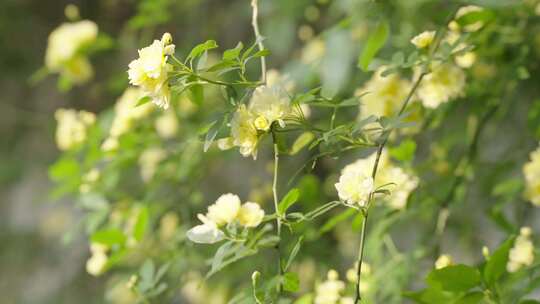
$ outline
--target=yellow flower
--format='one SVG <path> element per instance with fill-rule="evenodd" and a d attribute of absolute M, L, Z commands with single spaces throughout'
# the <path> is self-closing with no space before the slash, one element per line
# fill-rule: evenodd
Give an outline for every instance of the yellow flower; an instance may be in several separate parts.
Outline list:
<path fill-rule="evenodd" d="M 420 49 L 428 47 L 433 42 L 436 32 L 434 31 L 424 31 L 411 39 L 411 43 L 415 45 L 416 47 Z"/>
<path fill-rule="evenodd" d="M 241 105 L 237 110 L 234 115 L 231 121 L 231 133 L 232 141 L 233 145 L 240 148 L 240 152 L 244 157 L 251 156 L 255 159 L 257 155 L 258 136 L 256 128 L 254 124 L 254 115 L 246 109 L 245 105 Z"/>
<path fill-rule="evenodd" d="M 152 179 L 155 173 L 160 162 L 166 158 L 166 151 L 160 148 L 154 147 L 153 148 L 149 148 L 143 151 L 139 158 L 140 173 L 143 181 L 148 182 Z"/>
<path fill-rule="evenodd" d="M 213 222 L 218 226 L 221 226 L 232 223 L 236 219 L 241 207 L 241 202 L 239 196 L 229 193 L 220 196 L 213 205 L 208 207 L 208 212 L 206 217 Z"/>
<path fill-rule="evenodd" d="M 456 19 L 457 19 L 470 13 L 478 12 L 482 12 L 483 8 L 478 6 L 472 5 L 467 5 L 469 6 L 460 7 L 456 13 Z M 463 27 L 463 30 L 467 32 L 473 32 L 477 31 L 483 27 L 484 23 L 483 21 L 478 21 L 471 24 L 469 24 Z M 456 24 L 452 24 L 454 30 L 457 29 L 461 29 L 461 27 L 455 23 Z"/>
<path fill-rule="evenodd" d="M 58 109 L 55 113 L 55 117 L 57 121 L 56 139 L 57 145 L 60 150 L 68 150 L 84 142 L 86 139 L 88 128 L 94 124 L 96 119 L 94 114 L 86 111 L 77 111 L 73 109 Z"/>
<path fill-rule="evenodd" d="M 438 257 L 438 258 L 435 262 L 435 267 L 436 269 L 440 269 L 444 268 L 453 264 L 453 260 L 451 256 L 446 254 L 444 254 Z"/>
<path fill-rule="evenodd" d="M 92 77 L 93 71 L 88 59 L 80 52 L 84 47 L 92 43 L 97 38 L 98 28 L 94 22 L 86 20 L 70 23 L 64 23 L 57 28 L 49 35 L 47 48 L 45 58 L 45 64 L 48 69 L 53 72 L 59 73 L 75 83 L 83 83 Z"/>
<path fill-rule="evenodd" d="M 341 200 L 345 201 L 349 204 L 357 204 L 364 208 L 366 204 L 369 196 L 374 188 L 373 178 L 371 176 L 371 170 L 366 170 L 361 166 L 356 166 L 354 167 L 347 167 L 343 170 L 338 183 L 335 184 L 335 187 Z"/>
<path fill-rule="evenodd" d="M 176 232 L 179 223 L 179 219 L 177 214 L 173 212 L 168 212 L 162 216 L 160 221 L 159 232 L 160 239 L 164 242 L 169 240 L 173 237 Z"/>
<path fill-rule="evenodd" d="M 338 273 L 334 270 L 330 270 L 327 275 L 327 280 L 319 284 L 316 288 L 315 293 L 314 304 L 336 304 L 340 300 L 341 296 L 345 289 L 345 283 L 338 278 Z"/>
<path fill-rule="evenodd" d="M 436 108 L 440 105 L 463 95 L 463 89 L 464 91 L 466 77 L 464 72 L 458 67 L 451 64 L 446 63 L 434 66 L 432 72 L 424 77 L 417 91 L 418 96 L 426 108 Z"/>
<path fill-rule="evenodd" d="M 272 123 L 276 121 L 284 128 L 284 123 L 283 121 L 291 111 L 290 100 L 283 90 L 278 87 L 262 86 L 256 88 L 250 101 L 249 107 L 249 111 L 253 113 L 257 117 L 261 117 L 266 119 L 267 130 Z"/>
<path fill-rule="evenodd" d="M 155 120 L 155 127 L 158 134 L 161 138 L 168 139 L 172 138 L 178 133 L 179 125 L 178 119 L 174 111 L 170 110 L 167 110 Z"/>
<path fill-rule="evenodd" d="M 149 46 L 138 51 L 140 57 L 129 64 L 128 76 L 131 84 L 140 87 L 152 100 L 156 105 L 165 109 L 168 108 L 170 100 L 170 91 L 168 83 L 168 74 L 172 69 L 172 65 L 167 63 L 167 56 L 174 53 L 174 45 L 170 44 L 172 39 L 169 35 L 164 35 L 161 41 L 156 40 Z"/>
<path fill-rule="evenodd" d="M 530 161 L 524 165 L 523 169 L 523 173 L 525 178 L 525 197 L 532 203 L 537 206 L 540 206 L 540 147 L 530 154 Z"/>
<path fill-rule="evenodd" d="M 247 202 L 242 205 L 238 214 L 238 220 L 241 225 L 245 227 L 249 227 L 250 228 L 258 226 L 262 221 L 264 217 L 265 213 L 263 209 L 256 203 L 251 202 Z"/>
<path fill-rule="evenodd" d="M 307 64 L 318 64 L 326 53 L 326 49 L 325 42 L 321 39 L 317 38 L 309 41 L 302 50 L 301 59 L 302 63 Z"/>
<path fill-rule="evenodd" d="M 95 276 L 99 276 L 105 272 L 108 259 L 106 252 L 108 248 L 102 244 L 93 243 L 90 247 L 91 253 L 92 253 L 91 257 L 87 260 L 86 267 L 87 272 L 91 275 Z"/>
<path fill-rule="evenodd" d="M 532 233 L 531 228 L 527 227 L 522 227 L 520 231 L 520 235 L 516 239 L 513 247 L 509 253 L 509 259 L 507 265 L 507 270 L 510 272 L 515 272 L 523 267 L 532 265 L 534 261 L 534 246 L 530 238 Z"/>
<path fill-rule="evenodd" d="M 465 69 L 470 68 L 476 61 L 476 57 L 477 59 L 476 53 L 472 52 L 466 52 L 466 53 L 459 55 L 454 58 L 455 63 L 460 67 Z"/>
<path fill-rule="evenodd" d="M 381 68 L 375 72 L 372 77 L 362 88 L 358 89 L 355 93 L 356 96 L 361 96 L 360 113 L 362 119 L 371 115 L 380 116 L 394 116 L 398 111 L 403 101 L 406 97 L 410 89 L 411 85 L 409 81 L 403 79 L 397 74 L 392 74 L 385 77 L 381 75 L 385 68 Z"/>

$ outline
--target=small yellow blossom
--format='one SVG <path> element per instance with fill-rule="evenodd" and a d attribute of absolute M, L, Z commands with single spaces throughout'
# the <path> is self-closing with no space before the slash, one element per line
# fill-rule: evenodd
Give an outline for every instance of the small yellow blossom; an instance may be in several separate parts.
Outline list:
<path fill-rule="evenodd" d="M 444 268 L 453 264 L 453 260 L 451 256 L 446 254 L 444 254 L 438 257 L 438 258 L 435 262 L 435 267 L 436 269 L 440 269 Z"/>
<path fill-rule="evenodd" d="M 284 128 L 284 119 L 291 113 L 290 99 L 280 87 L 261 86 L 256 88 L 250 101 L 249 107 L 249 111 L 253 113 L 257 118 L 262 117 L 266 119 L 268 127 L 274 122 L 278 122 Z"/>
<path fill-rule="evenodd" d="M 179 218 L 177 214 L 173 212 L 168 212 L 162 216 L 160 221 L 159 232 L 160 240 L 165 242 L 166 241 L 170 240 L 174 235 L 175 234 L 179 224 Z"/>
<path fill-rule="evenodd" d="M 240 210 L 241 204 L 240 198 L 238 196 L 231 193 L 229 193 L 220 196 L 213 205 L 208 207 L 208 212 L 206 217 L 212 221 L 218 225 L 216 226 L 222 226 L 226 224 L 232 223 L 237 217 Z"/>
<path fill-rule="evenodd" d="M 61 74 L 72 82 L 77 84 L 84 83 L 92 77 L 93 73 L 92 67 L 85 56 L 80 52 L 85 46 L 89 45 L 96 40 L 98 33 L 98 27 L 93 21 L 86 20 L 69 23 L 64 23 L 57 28 L 49 35 L 47 48 L 45 58 L 45 64 L 49 71 Z"/>
<path fill-rule="evenodd" d="M 434 66 L 432 72 L 426 75 L 420 84 L 417 93 L 423 105 L 427 108 L 436 108 L 440 105 L 449 101 L 452 99 L 462 96 L 465 85 L 466 76 L 462 69 L 452 64 L 445 63 Z"/>
<path fill-rule="evenodd" d="M 88 128 L 94 124 L 96 120 L 95 114 L 85 111 L 77 111 L 73 109 L 58 109 L 55 113 L 55 119 L 57 120 L 56 139 L 57 144 L 60 150 L 68 150 L 84 142 L 86 139 Z"/>
<path fill-rule="evenodd" d="M 157 147 L 152 147 L 154 148 L 149 148 L 143 151 L 140 156 L 138 161 L 140 168 L 140 173 L 143 181 L 148 182 L 152 179 L 155 173 L 160 162 L 166 158 L 166 151 L 162 149 Z"/>
<path fill-rule="evenodd" d="M 128 76 L 131 84 L 139 87 L 151 98 L 154 104 L 165 109 L 168 108 L 170 101 L 170 91 L 168 81 L 168 74 L 172 70 L 172 66 L 167 61 L 168 56 L 174 54 L 174 45 L 170 44 L 172 40 L 169 35 L 165 34 L 161 40 L 156 40 L 149 46 L 138 51 L 140 57 L 129 64 Z"/>
<path fill-rule="evenodd" d="M 477 59 L 476 53 L 472 52 L 466 52 L 466 53 L 459 55 L 454 58 L 455 63 L 460 67 L 466 69 L 472 67 L 472 66 L 476 61 L 476 57 Z"/>
<path fill-rule="evenodd" d="M 81 193 L 85 193 L 89 192 L 95 182 L 99 179 L 100 175 L 100 171 L 98 169 L 94 168 L 87 173 L 82 177 L 82 182 L 80 186 L 79 185 L 79 190 Z"/>
<path fill-rule="evenodd" d="M 98 276 L 104 273 L 106 269 L 106 266 L 108 261 L 108 257 L 106 253 L 108 248 L 102 244 L 92 243 L 90 248 L 92 255 L 87 261 L 86 265 L 86 269 L 89 274 L 94 276 Z"/>
<path fill-rule="evenodd" d="M 525 191 L 524 195 L 526 199 L 536 206 L 540 206 L 540 148 L 538 148 L 530 154 L 530 161 L 523 166 L 523 174 L 525 178 Z"/>
<path fill-rule="evenodd" d="M 411 85 L 409 81 L 403 79 L 397 74 L 392 74 L 385 77 L 381 75 L 385 68 L 380 68 L 375 72 L 370 80 L 362 87 L 355 92 L 355 96 L 362 96 L 361 98 L 360 111 L 361 119 L 366 118 L 371 115 L 380 116 L 393 116 L 398 112 L 403 101 L 406 97 L 410 89 Z"/>
<path fill-rule="evenodd" d="M 326 52 L 326 48 L 325 43 L 322 39 L 316 38 L 309 41 L 303 49 L 301 56 L 301 61 L 305 64 L 312 64 L 316 65 L 321 61 Z"/>
<path fill-rule="evenodd" d="M 254 122 L 255 117 L 244 105 L 240 105 L 236 111 L 231 121 L 231 137 L 232 138 L 220 141 L 219 148 L 223 148 L 235 146 L 239 147 L 241 153 L 244 157 L 251 156 L 255 159 L 257 155 L 258 135 Z"/>
<path fill-rule="evenodd" d="M 155 122 L 155 128 L 159 136 L 164 139 L 169 139 L 175 137 L 178 132 L 179 128 L 179 124 L 178 119 L 174 111 L 170 110 L 166 110 L 163 114 L 158 117 Z"/>
<path fill-rule="evenodd" d="M 411 43 L 415 45 L 417 48 L 421 49 L 430 46 L 434 39 L 436 32 L 434 31 L 426 31 L 419 34 L 411 39 Z"/>
<path fill-rule="evenodd" d="M 457 19 L 470 13 L 479 12 L 483 11 L 483 8 L 478 6 L 472 5 L 467 5 L 469 6 L 460 7 L 456 13 L 456 19 Z M 484 26 L 484 22 L 482 21 L 478 21 L 471 24 L 469 24 L 463 27 L 463 30 L 467 32 L 473 32 L 477 31 L 483 27 Z M 452 29 L 461 29 L 461 27 L 455 23 L 451 25 L 453 25 Z"/>
<path fill-rule="evenodd" d="M 335 184 L 335 187 L 341 200 L 345 201 L 349 204 L 357 204 L 362 207 L 366 206 L 369 196 L 374 188 L 374 183 L 370 171 L 360 167 L 346 167 L 343 171 L 338 183 Z"/>
<path fill-rule="evenodd" d="M 530 227 L 522 227 L 520 230 L 520 235 L 516 239 L 513 247 L 509 253 L 509 259 L 507 265 L 507 272 L 515 272 L 524 267 L 532 265 L 534 261 L 534 246 L 531 240 L 531 236 L 532 232 Z"/>
<path fill-rule="evenodd" d="M 223 232 L 219 229 L 215 222 L 214 222 L 203 215 L 198 213 L 198 217 L 203 224 L 194 227 L 187 231 L 187 236 L 192 242 L 204 244 L 210 244 L 218 242 L 222 240 L 225 236 Z"/>
<path fill-rule="evenodd" d="M 264 217 L 265 213 L 263 209 L 256 203 L 251 202 L 247 202 L 242 205 L 239 211 L 238 216 L 238 221 L 242 226 L 250 228 L 258 226 L 262 221 Z"/>
<path fill-rule="evenodd" d="M 339 280 L 337 272 L 334 270 L 330 270 L 327 275 L 327 280 L 319 284 L 316 288 L 315 293 L 314 304 L 336 304 L 340 300 L 341 296 L 345 289 L 345 284 L 343 281 Z"/>

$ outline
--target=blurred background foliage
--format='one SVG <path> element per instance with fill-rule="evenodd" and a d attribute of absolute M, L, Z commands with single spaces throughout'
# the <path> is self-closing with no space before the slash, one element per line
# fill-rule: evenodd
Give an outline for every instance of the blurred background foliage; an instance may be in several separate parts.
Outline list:
<path fill-rule="evenodd" d="M 266 262 L 271 253 L 251 257 L 214 276 L 198 289 L 215 249 L 185 242 L 185 231 L 193 225 L 195 216 L 220 194 L 230 192 L 262 204 L 268 211 L 271 205 L 271 147 L 266 141 L 256 162 L 240 157 L 237 152 L 221 152 L 214 148 L 202 154 L 201 128 L 224 114 L 215 109 L 224 99 L 219 89 L 206 90 L 202 105 L 184 95 L 173 103 L 173 120 L 177 120 L 177 130 L 172 136 L 155 131 L 165 115 L 157 109 L 151 112 L 148 120 L 137 122 L 135 131 L 121 138 L 119 152 L 111 159 L 99 149 L 114 116 L 114 104 L 128 86 L 126 70 L 140 48 L 170 31 L 179 54 L 186 55 L 194 45 L 213 38 L 222 50 L 234 47 L 240 41 L 249 46 L 253 41 L 249 0 L 103 0 L 73 1 L 3 0 L 0 4 L 0 117 L 0 200 L 0 292 L 3 303 L 134 303 L 136 298 L 125 286 L 134 273 L 147 285 L 144 292 L 156 291 L 151 303 L 219 303 L 249 289 L 251 272 L 269 273 L 273 267 Z M 372 75 L 358 68 L 358 58 L 367 38 L 383 19 L 389 24 L 390 38 L 375 60 L 390 60 L 397 49 L 408 53 L 415 47 L 408 41 L 419 32 L 439 29 L 458 5 L 475 4 L 491 9 L 496 16 L 488 27 L 472 39 L 479 60 L 467 72 L 467 85 L 463 96 L 434 110 L 423 109 L 418 133 L 393 139 L 388 153 L 404 167 L 413 168 L 421 181 L 404 211 L 377 207 L 371 216 L 365 255 L 373 273 L 367 298 L 370 303 L 404 303 L 404 291 L 420 289 L 437 256 L 450 253 L 458 263 L 473 264 L 481 262 L 483 245 L 495 250 L 508 235 L 517 233 L 525 224 L 540 232 L 537 209 L 523 198 L 522 167 L 540 139 L 540 101 L 539 97 L 540 17 L 534 13 L 536 1 L 334 0 L 260 0 L 261 31 L 271 55 L 267 58 L 269 66 L 288 76 L 299 93 L 320 85 L 323 92 L 343 98 L 351 97 Z M 312 290 L 315 282 L 323 281 L 328 269 L 337 269 L 343 276 L 353 266 L 357 251 L 361 218 L 353 212 L 335 209 L 324 217 L 295 227 L 296 234 L 305 234 L 304 244 L 293 268 L 301 275 L 299 296 Z M 36 81 L 36 71 L 41 70 L 49 33 L 66 19 L 63 11 L 68 3 L 78 6 L 82 18 L 96 22 L 104 38 L 102 48 L 91 59 L 95 74 L 91 82 L 64 92 L 53 75 Z M 337 197 L 333 186 L 342 167 L 372 149 L 319 159 L 314 169 L 289 180 L 316 152 L 309 150 L 283 160 L 280 185 L 282 194 L 294 184 L 302 193 L 296 210 L 308 211 Z M 96 126 L 91 129 L 83 151 L 59 153 L 54 143 L 54 111 L 62 107 L 101 113 Z M 109 272 L 97 279 L 87 274 L 84 266 L 90 255 L 88 238 L 127 243 L 131 240 L 113 233 L 120 227 L 136 245 L 118 255 Z M 100 178 L 91 191 L 76 195 L 88 174 L 94 166 L 100 168 Z M 442 207 L 449 207 L 448 229 L 435 237 L 436 219 Z M 342 110 L 338 122 L 355 120 L 358 112 Z M 311 108 L 313 120 L 323 120 L 329 113 Z M 286 234 L 287 252 L 291 250 L 297 237 Z M 148 179 L 139 169 L 152 162 Z M 252 64 L 248 72 L 256 79 L 258 65 Z M 166 157 L 155 151 L 156 146 L 165 151 Z M 412 78 L 410 70 L 402 73 Z"/>

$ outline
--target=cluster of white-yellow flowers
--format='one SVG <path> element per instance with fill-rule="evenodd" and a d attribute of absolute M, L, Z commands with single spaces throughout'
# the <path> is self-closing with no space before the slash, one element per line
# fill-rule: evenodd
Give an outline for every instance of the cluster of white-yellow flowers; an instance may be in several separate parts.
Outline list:
<path fill-rule="evenodd" d="M 424 77 L 417 90 L 417 95 L 421 101 L 424 107 L 433 109 L 439 107 L 440 105 L 463 95 L 463 91 L 465 86 L 466 76 L 462 69 L 455 65 L 450 63 L 432 63 L 431 72 Z"/>
<path fill-rule="evenodd" d="M 79 187 L 79 191 L 82 193 L 87 193 L 89 192 L 100 177 L 100 172 L 97 168 L 93 168 L 85 174 L 82 177 L 81 185 Z"/>
<path fill-rule="evenodd" d="M 156 172 L 161 161 L 162 161 L 166 158 L 167 154 L 165 150 L 159 147 L 151 147 L 143 151 L 139 157 L 138 162 L 140 169 L 140 173 L 143 181 L 148 182 L 152 179 Z"/>
<path fill-rule="evenodd" d="M 527 199 L 536 206 L 540 206 L 540 147 L 530 154 L 530 161 L 523 166 L 523 174 L 525 178 L 525 192 L 524 194 Z"/>
<path fill-rule="evenodd" d="M 371 79 L 355 92 L 355 96 L 362 96 L 360 107 L 360 118 L 365 118 L 370 115 L 381 116 L 393 116 L 398 112 L 403 101 L 406 97 L 411 87 L 410 81 L 401 78 L 398 74 L 391 74 L 384 77 L 381 75 L 385 68 L 379 68 L 373 75 Z"/>
<path fill-rule="evenodd" d="M 95 115 L 93 113 L 85 111 L 79 111 L 72 109 L 66 109 L 60 108 L 55 113 L 55 119 L 57 120 L 56 139 L 57 145 L 60 150 L 68 150 L 77 146 L 84 142 L 86 139 L 89 127 L 95 123 L 96 119 Z"/>
<path fill-rule="evenodd" d="M 386 199 L 390 207 L 397 209 L 402 209 L 405 207 L 410 194 L 418 185 L 418 178 L 408 173 L 400 167 L 396 166 L 391 163 L 386 151 L 383 151 L 380 157 L 376 182 L 371 176 L 376 157 L 375 153 L 366 158 L 362 158 L 348 165 L 342 170 L 339 182 L 335 184 L 340 199 L 350 204 L 356 204 L 365 207 L 370 194 L 379 187 L 386 186 L 390 188 L 392 195 Z"/>
<path fill-rule="evenodd" d="M 313 302 L 315 304 L 350 304 L 354 303 L 354 299 L 352 297 L 344 295 L 347 283 L 339 279 L 339 275 L 337 271 L 332 269 L 328 271 L 326 280 L 318 284 L 315 289 L 315 296 Z M 366 280 L 371 272 L 371 266 L 363 261 L 362 265 L 362 269 L 361 273 L 362 279 L 360 283 L 360 292 L 365 293 L 369 288 L 369 284 Z M 347 269 L 346 278 L 349 283 L 357 284 L 358 280 L 357 269 L 357 262 L 354 267 L 348 270 Z"/>
<path fill-rule="evenodd" d="M 88 81 L 93 75 L 93 69 L 86 55 L 84 54 L 83 49 L 95 41 L 98 35 L 98 27 L 93 21 L 86 20 L 76 22 L 64 23 L 57 28 L 49 35 L 47 48 L 45 58 L 45 64 L 48 70 L 55 73 L 58 73 L 73 83 L 78 84 Z"/>
<path fill-rule="evenodd" d="M 257 203 L 249 202 L 242 204 L 240 198 L 234 194 L 229 193 L 220 196 L 215 203 L 208 207 L 206 215 L 198 214 L 198 218 L 203 224 L 191 228 L 187 233 L 187 237 L 192 241 L 196 243 L 205 243 L 209 244 L 219 242 L 225 237 L 225 233 L 220 229 L 224 226 L 236 223 L 246 228 L 253 228 L 258 226 L 263 220 L 265 213 L 263 209 Z"/>
<path fill-rule="evenodd" d="M 168 79 L 169 75 L 173 68 L 173 66 L 167 62 L 168 57 L 174 54 L 175 46 L 172 42 L 172 37 L 169 33 L 165 33 L 161 40 L 154 40 L 151 45 L 139 50 L 139 58 L 132 61 L 129 65 L 128 76 L 131 84 L 140 87 L 145 95 L 151 98 L 152 102 L 158 106 L 166 109 L 169 105 L 171 96 Z"/>
<path fill-rule="evenodd" d="M 89 274 L 94 276 L 98 276 L 104 273 L 106 269 L 106 267 L 108 260 L 107 252 L 108 248 L 104 245 L 96 243 L 92 243 L 90 246 L 91 256 L 86 263 L 86 270 Z"/>
<path fill-rule="evenodd" d="M 109 133 L 109 135 L 102 145 L 102 149 L 106 151 L 115 151 L 118 147 L 118 141 L 121 136 L 131 130 L 136 121 L 149 115 L 153 109 L 150 104 L 137 105 L 138 101 L 144 96 L 140 89 L 136 88 L 127 88 L 115 104 L 115 114 Z"/>
<path fill-rule="evenodd" d="M 228 149 L 236 146 L 244 157 L 251 156 L 255 159 L 257 155 L 257 148 L 260 136 L 269 131 L 273 123 L 277 123 L 280 127 L 285 127 L 285 120 L 292 110 L 290 103 L 290 99 L 281 87 L 264 85 L 256 88 L 253 93 L 248 106 L 243 104 L 238 107 L 230 123 L 231 135 L 232 136 L 218 140 L 218 145 L 220 149 Z"/>
<path fill-rule="evenodd" d="M 514 246 L 509 253 L 508 262 L 506 266 L 508 272 L 515 272 L 524 267 L 532 265 L 534 261 L 534 246 L 531 240 L 531 236 L 532 232 L 530 227 L 522 227 L 520 230 L 520 234 L 515 240 Z"/>

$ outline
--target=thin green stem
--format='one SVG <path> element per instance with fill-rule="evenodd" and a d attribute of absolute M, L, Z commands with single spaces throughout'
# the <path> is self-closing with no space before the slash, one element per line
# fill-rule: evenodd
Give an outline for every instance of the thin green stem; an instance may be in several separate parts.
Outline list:
<path fill-rule="evenodd" d="M 276 220 L 277 234 L 278 238 L 278 242 L 275 247 L 278 255 L 278 273 L 280 277 L 283 275 L 283 271 L 281 263 L 281 251 L 280 247 L 281 241 L 281 215 L 279 214 L 278 207 L 279 202 L 277 189 L 279 166 L 279 151 L 277 142 L 274 133 L 272 133 L 273 140 L 274 156 L 274 163 L 273 178 L 272 189 L 274 205 L 276 216 L 277 214 Z M 281 281 L 278 285 L 278 295 L 281 293 L 282 287 Z"/>
<path fill-rule="evenodd" d="M 360 287 L 361 279 L 360 281 L 362 267 L 364 248 L 365 239 L 367 227 L 367 226 L 368 213 L 366 209 L 363 213 L 363 220 L 361 230 L 361 234 L 359 250 L 358 258 L 357 263 L 358 263 L 357 270 L 357 281 L 356 288 L 355 303 L 359 302 L 361 298 L 360 291 Z"/>
<path fill-rule="evenodd" d="M 258 0 L 251 0 L 252 12 L 252 26 L 254 31 L 257 44 L 260 51 L 264 50 L 263 38 L 260 33 L 258 25 Z M 260 56 L 261 64 L 261 82 L 265 84 L 266 82 L 266 61 L 264 56 Z"/>

